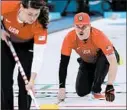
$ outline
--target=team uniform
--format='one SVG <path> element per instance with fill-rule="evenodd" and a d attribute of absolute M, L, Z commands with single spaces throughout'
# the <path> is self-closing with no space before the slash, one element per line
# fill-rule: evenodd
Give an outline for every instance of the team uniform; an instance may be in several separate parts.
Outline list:
<path fill-rule="evenodd" d="M 33 24 L 27 24 L 19 22 L 17 18 L 18 12 L 19 14 L 20 2 L 18 1 L 13 3 L 6 2 L 2 2 L 1 7 L 2 5 L 2 14 L 3 18 L 2 23 L 4 25 L 4 29 L 10 34 L 10 38 L 20 60 L 26 75 L 29 81 L 31 74 L 31 72 L 39 73 L 40 69 L 42 65 L 43 57 L 43 53 L 47 40 L 47 29 L 44 29 L 37 19 Z M 2 97 L 2 108 L 11 109 L 9 108 L 14 109 L 13 106 L 13 88 L 12 90 L 13 84 L 13 71 L 15 66 L 15 62 L 11 52 L 9 48 L 6 43 L 2 40 L 1 41 L 1 81 L 2 91 L 1 89 Z M 19 72 L 18 77 L 18 82 L 19 90 L 18 101 L 19 109 L 23 109 L 30 108 L 31 100 L 30 96 L 26 94 L 28 93 L 27 92 L 25 88 L 25 84 Z"/>
<path fill-rule="evenodd" d="M 79 40 L 79 39 L 76 34 L 76 31 L 74 30 L 70 31 L 64 39 L 62 46 L 61 53 L 61 57 L 59 73 L 59 80 L 60 88 L 65 88 L 66 81 L 67 69 L 72 51 L 73 50 L 75 50 L 78 55 L 81 57 L 77 59 L 77 60 L 80 66 L 79 65 L 78 73 L 76 81 L 76 91 L 79 96 L 84 96 L 90 93 L 91 91 L 95 93 L 100 93 L 101 91 L 101 84 L 103 83 L 104 79 L 107 74 L 109 68 L 109 64 L 106 58 L 106 55 L 110 55 L 114 53 L 115 52 L 117 59 L 118 60 L 119 60 L 119 56 L 113 45 L 103 33 L 99 30 L 93 27 L 91 27 L 90 37 L 86 40 L 85 41 Z"/>

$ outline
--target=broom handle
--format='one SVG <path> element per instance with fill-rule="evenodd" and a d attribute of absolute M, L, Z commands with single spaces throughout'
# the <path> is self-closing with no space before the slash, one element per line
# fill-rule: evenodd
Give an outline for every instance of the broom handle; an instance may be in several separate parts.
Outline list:
<path fill-rule="evenodd" d="M 23 79 L 25 83 L 26 86 L 28 84 L 28 80 L 26 74 L 25 76 L 25 72 L 20 62 L 16 52 L 13 46 L 11 41 L 8 39 L 8 45 L 11 51 L 15 61 L 17 65 Z M 37 109 L 40 109 L 35 97 L 33 94 L 32 90 L 28 90 L 29 94 L 33 100 Z"/>

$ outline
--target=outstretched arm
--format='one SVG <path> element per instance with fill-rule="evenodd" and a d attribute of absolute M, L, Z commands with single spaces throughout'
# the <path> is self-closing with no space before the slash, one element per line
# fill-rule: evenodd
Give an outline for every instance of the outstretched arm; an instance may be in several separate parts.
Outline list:
<path fill-rule="evenodd" d="M 66 79 L 67 73 L 67 69 L 69 62 L 70 56 L 68 56 L 61 54 L 61 57 L 59 69 L 59 87 L 61 88 L 65 88 Z"/>
<path fill-rule="evenodd" d="M 108 85 L 113 85 L 114 81 L 116 77 L 117 71 L 118 66 L 115 54 L 110 54 L 112 55 L 107 55 L 106 57 L 108 61 L 110 66 L 109 65 L 108 78 Z"/>
<path fill-rule="evenodd" d="M 58 99 L 58 103 L 61 103 L 59 102 L 64 101 L 66 93 L 65 95 L 66 92 L 65 87 L 66 82 L 67 70 L 68 65 L 70 57 L 71 56 L 68 56 L 61 54 L 61 58 L 59 68 L 59 86 Z"/>
<path fill-rule="evenodd" d="M 44 49 L 45 51 L 46 44 L 41 45 L 43 44 L 34 44 L 33 55 L 33 59 L 31 71 L 31 76 L 30 81 L 34 81 L 35 79 L 37 74 L 39 74 L 40 69 L 41 69 L 43 61 Z"/>
<path fill-rule="evenodd" d="M 105 92 L 106 100 L 111 102 L 114 101 L 115 97 L 115 93 L 114 92 L 115 90 L 113 86 L 113 83 L 116 77 L 117 71 L 118 65 L 117 67 L 117 62 L 115 54 L 114 53 L 112 54 L 107 56 L 106 54 L 106 57 L 108 61 L 110 66 L 109 65 L 108 77 L 108 81 Z"/>

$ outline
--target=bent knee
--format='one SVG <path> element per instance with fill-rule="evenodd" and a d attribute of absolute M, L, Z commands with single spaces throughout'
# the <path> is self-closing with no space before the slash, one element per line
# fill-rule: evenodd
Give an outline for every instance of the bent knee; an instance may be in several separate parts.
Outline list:
<path fill-rule="evenodd" d="M 78 96 L 83 97 L 89 94 L 91 92 L 89 91 L 80 92 L 82 91 L 76 91 L 76 92 Z"/>

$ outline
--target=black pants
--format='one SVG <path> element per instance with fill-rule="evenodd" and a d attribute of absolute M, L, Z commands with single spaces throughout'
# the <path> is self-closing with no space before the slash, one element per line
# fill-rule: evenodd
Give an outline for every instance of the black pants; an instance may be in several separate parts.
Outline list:
<path fill-rule="evenodd" d="M 1 99 L 2 97 L 1 104 L 1 108 L 7 110 L 12 110 L 14 109 L 13 96 L 13 71 L 15 66 L 15 62 L 11 52 L 9 48 L 4 41 L 1 41 L 1 89 Z M 13 45 L 16 51 L 20 61 L 23 67 L 25 72 L 28 79 L 30 78 L 31 69 L 31 65 L 33 56 L 33 53 L 28 51 L 29 49 L 33 49 L 33 40 L 31 40 L 31 41 L 23 43 L 13 43 Z M 30 108 L 31 100 L 31 98 L 28 94 L 27 96 L 27 91 L 25 89 L 25 84 L 19 72 L 18 77 L 18 83 L 19 89 L 18 102 L 19 110 L 26 110 Z"/>
<path fill-rule="evenodd" d="M 99 93 L 101 92 L 101 86 L 104 81 L 105 78 L 108 72 L 109 68 L 109 64 L 105 56 L 102 52 L 103 51 L 100 51 L 96 62 L 95 64 L 88 63 L 84 62 L 81 58 L 78 58 L 78 61 L 80 65 L 79 68 L 77 77 L 76 82 L 76 91 L 79 96 L 84 96 L 90 93 L 90 92 Z M 119 60 L 119 56 L 117 51 L 115 49 L 115 53 L 116 55 L 117 61 Z"/>

